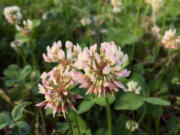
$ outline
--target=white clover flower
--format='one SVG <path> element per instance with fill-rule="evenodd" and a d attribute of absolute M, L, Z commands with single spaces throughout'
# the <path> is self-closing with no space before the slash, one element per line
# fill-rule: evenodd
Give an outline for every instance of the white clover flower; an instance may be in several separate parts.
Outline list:
<path fill-rule="evenodd" d="M 134 81 L 131 81 L 127 83 L 128 88 L 127 91 L 132 92 L 134 92 L 136 94 L 140 94 L 141 88 L 142 87 L 138 86 L 138 83 Z"/>
<path fill-rule="evenodd" d="M 121 0 L 111 0 L 111 3 L 113 7 L 118 7 L 122 5 L 122 4 Z"/>
<path fill-rule="evenodd" d="M 23 22 L 23 26 L 16 25 L 16 28 L 17 30 L 22 32 L 24 36 L 30 36 L 30 35 L 32 32 L 33 24 L 32 20 L 28 19 L 29 20 L 24 20 Z"/>
<path fill-rule="evenodd" d="M 180 85 L 180 81 L 178 77 L 173 77 L 171 81 L 172 84 Z"/>
<path fill-rule="evenodd" d="M 97 15 L 94 15 L 92 18 L 92 19 L 94 22 L 98 22 L 99 18 Z"/>
<path fill-rule="evenodd" d="M 101 29 L 101 33 L 105 34 L 106 33 L 108 32 L 107 29 Z"/>
<path fill-rule="evenodd" d="M 138 129 L 139 125 L 138 123 L 132 120 L 128 120 L 126 123 L 126 128 L 131 131 L 133 132 L 134 131 L 137 129 Z"/>
<path fill-rule="evenodd" d="M 21 11 L 20 13 L 20 8 L 17 6 L 9 6 L 11 7 L 6 7 L 4 10 L 4 15 L 7 20 L 10 24 L 19 24 L 22 18 Z"/>
<path fill-rule="evenodd" d="M 88 35 L 93 36 L 91 35 L 96 35 L 96 31 L 92 30 L 93 29 L 88 29 L 88 33 L 87 31 Z"/>
<path fill-rule="evenodd" d="M 151 4 L 153 12 L 157 12 L 159 8 L 163 5 L 163 0 L 145 0 L 145 3 L 150 4 Z"/>
<path fill-rule="evenodd" d="M 15 40 L 10 43 L 10 44 L 13 49 L 17 51 L 19 50 L 17 49 L 23 45 L 21 44 L 23 44 L 21 40 Z"/>
<path fill-rule="evenodd" d="M 161 8 L 163 4 L 163 0 L 145 0 L 145 3 L 150 4 L 152 8 L 152 19 L 155 24 L 157 14 L 159 9 Z"/>
<path fill-rule="evenodd" d="M 122 11 L 123 7 L 122 1 L 120 0 L 111 0 L 111 3 L 113 7 L 113 11 L 114 13 L 118 13 Z"/>
<path fill-rule="evenodd" d="M 48 16 L 47 17 L 47 13 L 43 13 L 42 18 L 43 20 L 47 20 Z"/>
<path fill-rule="evenodd" d="M 25 27 L 26 27 L 30 30 L 32 30 L 33 23 L 32 20 L 28 19 L 29 20 L 23 21 L 24 28 Z"/>
<path fill-rule="evenodd" d="M 176 29 L 172 30 L 173 29 L 168 29 L 170 30 L 166 31 L 162 39 L 162 44 L 163 44 L 165 48 L 170 49 L 176 49 L 180 46 L 180 42 L 178 41 L 180 41 L 180 37 L 176 37 Z"/>
<path fill-rule="evenodd" d="M 119 7 L 113 7 L 113 11 L 114 13 L 118 13 L 121 12 L 122 9 Z"/>
<path fill-rule="evenodd" d="M 82 18 L 81 20 L 81 24 L 84 26 L 90 25 L 91 23 L 91 19 L 89 18 Z"/>

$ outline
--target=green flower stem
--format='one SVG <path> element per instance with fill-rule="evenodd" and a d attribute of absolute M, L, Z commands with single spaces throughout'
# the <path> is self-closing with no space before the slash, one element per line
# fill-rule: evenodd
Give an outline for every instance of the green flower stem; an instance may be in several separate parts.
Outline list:
<path fill-rule="evenodd" d="M 112 135 L 112 121 L 111 114 L 111 110 L 108 97 L 105 98 L 106 104 L 106 111 L 107 119 L 108 131 L 108 135 Z"/>
<path fill-rule="evenodd" d="M 139 2 L 138 3 L 136 17 L 136 19 L 135 22 L 136 20 L 135 25 L 135 35 L 137 33 L 137 29 L 139 20 L 140 12 L 142 2 L 141 1 Z"/>
<path fill-rule="evenodd" d="M 155 118 L 156 131 L 156 135 L 160 135 L 159 129 L 159 125 L 160 119 L 158 117 L 156 120 Z"/>
<path fill-rule="evenodd" d="M 81 135 L 80 130 L 79 123 L 77 117 L 76 112 L 73 111 L 73 113 L 76 124 L 78 132 L 78 135 Z"/>
<path fill-rule="evenodd" d="M 23 135 L 22 134 L 20 127 L 19 128 L 15 121 L 14 120 L 14 123 L 17 128 L 19 135 Z"/>
<path fill-rule="evenodd" d="M 100 0 L 98 2 L 98 7 L 97 11 L 98 9 L 98 14 L 102 13 L 101 12 L 101 7 L 102 9 L 101 4 L 102 1 Z"/>
<path fill-rule="evenodd" d="M 34 53 L 34 49 L 33 51 L 33 56 L 32 54 L 33 63 L 33 67 L 35 70 L 36 66 L 36 58 Z"/>
<path fill-rule="evenodd" d="M 19 52 L 18 52 L 22 59 L 24 64 L 28 64 L 27 59 L 26 61 L 26 57 L 23 53 L 22 54 L 20 50 Z"/>
<path fill-rule="evenodd" d="M 142 2 L 140 1 L 138 1 L 137 11 L 136 16 L 136 21 L 135 19 L 136 23 L 135 21 L 135 27 L 134 34 L 137 34 L 137 30 L 138 24 L 139 20 L 138 22 L 139 18 L 140 12 Z M 131 58 L 131 65 L 134 57 L 135 47 L 135 42 L 132 47 Z"/>
<path fill-rule="evenodd" d="M 144 117 L 146 113 L 146 107 L 144 107 L 144 109 L 138 122 L 139 124 L 140 126 L 140 124 L 144 118 Z"/>
<path fill-rule="evenodd" d="M 149 133 L 153 133 L 151 131 L 151 118 L 149 116 L 147 119 L 147 130 Z"/>
<path fill-rule="evenodd" d="M 16 126 L 18 130 L 19 135 L 22 135 L 21 129 L 16 125 Z"/>
<path fill-rule="evenodd" d="M 23 111 L 26 113 L 30 114 L 34 116 L 39 116 L 37 114 L 28 110 L 24 109 Z"/>
<path fill-rule="evenodd" d="M 36 47 L 31 41 L 31 38 L 29 38 L 29 43 L 28 43 L 32 50 L 32 64 L 34 69 L 36 69 L 37 65 L 36 67 L 37 64 L 36 63 L 36 57 L 35 53 Z"/>
<path fill-rule="evenodd" d="M 166 11 L 163 17 L 161 29 L 161 34 L 163 34 L 165 30 L 166 18 L 167 14 Z"/>
<path fill-rule="evenodd" d="M 178 133 L 180 130 L 180 124 L 178 124 L 178 126 L 174 134 L 174 135 L 178 135 Z"/>
<path fill-rule="evenodd" d="M 16 51 L 17 57 L 17 62 L 19 66 L 20 64 L 20 56 L 18 51 Z"/>
<path fill-rule="evenodd" d="M 67 113 L 66 116 L 69 126 L 71 134 L 72 135 L 73 135 L 72 125 L 68 115 Z"/>
<path fill-rule="evenodd" d="M 145 9 L 144 16 L 146 16 L 150 8 L 150 4 L 147 4 Z"/>
<path fill-rule="evenodd" d="M 164 15 L 165 16 L 163 16 L 161 30 L 161 36 L 163 34 L 165 30 L 166 18 L 167 14 L 166 16 L 166 11 Z M 157 48 L 158 46 L 157 51 L 156 59 L 158 57 L 160 50 L 161 46 L 161 42 L 160 41 L 158 45 Z M 159 40 L 161 41 L 162 39 Z"/>
<path fill-rule="evenodd" d="M 124 2 L 124 13 L 126 16 L 127 10 L 127 0 L 122 1 Z"/>
<path fill-rule="evenodd" d="M 42 123 L 42 126 L 43 130 L 42 130 L 44 135 L 47 135 L 46 130 L 46 128 L 44 119 L 41 108 L 40 111 L 40 115 Z"/>
<path fill-rule="evenodd" d="M 130 131 L 128 135 L 132 135 L 132 131 Z"/>

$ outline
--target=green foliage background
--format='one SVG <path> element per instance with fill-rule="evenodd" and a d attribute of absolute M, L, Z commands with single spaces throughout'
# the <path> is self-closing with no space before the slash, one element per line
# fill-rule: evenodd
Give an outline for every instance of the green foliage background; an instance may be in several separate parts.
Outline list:
<path fill-rule="evenodd" d="M 150 18 L 152 14 L 152 8 L 142 0 L 122 0 L 123 8 L 120 13 L 113 13 L 110 0 L 0 0 L 0 93 L 0 134 L 5 135 L 70 135 L 68 123 L 58 114 L 54 119 L 52 116 L 52 110 L 48 109 L 46 110 L 35 107 L 36 104 L 43 100 L 43 96 L 39 94 L 37 85 L 40 81 L 40 74 L 44 71 L 49 71 L 53 65 L 49 65 L 42 61 L 42 53 L 46 52 L 46 47 L 56 41 L 60 40 L 64 43 L 68 40 L 72 41 L 74 44 L 78 43 L 82 48 L 97 43 L 99 44 L 105 41 L 114 41 L 129 57 L 129 62 L 128 69 L 132 72 L 129 78 L 120 80 L 125 84 L 131 80 L 138 82 L 142 89 L 141 95 L 137 95 L 133 93 L 125 93 L 121 90 L 114 96 L 109 96 L 111 106 L 113 127 L 113 135 L 128 135 L 129 131 L 125 127 L 126 120 L 133 119 L 139 123 L 139 128 L 131 134 L 138 135 L 180 135 L 180 84 L 175 84 L 171 82 L 174 77 L 178 78 L 180 83 L 180 49 L 174 50 L 168 50 L 163 47 L 161 41 L 156 39 L 151 32 L 152 23 L 146 18 Z M 82 135 L 107 135 L 105 107 L 105 101 L 103 97 L 85 96 L 86 90 L 75 87 L 71 89 L 76 93 L 83 95 L 84 99 L 80 100 L 76 103 L 77 115 Z M 163 0 L 164 4 L 158 11 L 155 23 L 159 26 L 161 36 L 163 36 L 164 32 L 171 28 L 175 28 L 178 36 L 180 33 L 180 0 Z M 24 20 L 29 19 L 33 20 L 33 30 L 30 37 L 24 37 L 21 33 L 17 31 L 14 25 L 9 25 L 3 15 L 3 11 L 5 7 L 15 5 L 20 7 Z M 9 44 L 16 39 L 21 39 L 23 42 L 23 46 L 19 48 L 19 54 Z M 77 129 L 73 115 L 69 109 L 69 118 L 72 122 L 73 130 L 73 134 L 77 135 Z M 89 18 L 92 20 L 91 24 L 84 26 L 80 23 L 82 18 Z M 145 23 L 150 23 L 147 31 L 142 27 Z M 43 20 L 43 15 L 47 17 Z"/>

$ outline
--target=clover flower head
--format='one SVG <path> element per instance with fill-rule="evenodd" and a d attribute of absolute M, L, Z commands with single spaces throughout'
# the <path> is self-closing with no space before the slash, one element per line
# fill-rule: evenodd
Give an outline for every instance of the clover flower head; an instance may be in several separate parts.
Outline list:
<path fill-rule="evenodd" d="M 138 123 L 132 120 L 128 120 L 126 123 L 126 128 L 131 131 L 133 132 L 134 131 L 137 129 L 138 129 L 139 125 Z"/>
<path fill-rule="evenodd" d="M 68 88 L 74 84 L 75 83 L 71 76 L 71 69 L 68 67 L 64 67 L 64 66 L 60 64 L 54 68 L 49 72 L 48 73 L 44 72 L 41 76 L 42 82 L 42 84 L 38 84 L 39 89 L 41 94 L 45 95 L 45 100 L 42 102 L 36 105 L 37 106 L 45 106 L 45 108 L 51 108 L 53 111 L 53 116 L 55 116 L 56 112 L 62 112 L 65 118 L 66 118 L 66 114 L 67 110 L 68 107 L 74 110 L 75 110 L 75 108 L 73 104 L 76 100 L 77 99 L 82 98 L 81 96 L 74 94 L 68 91 Z"/>
<path fill-rule="evenodd" d="M 28 19 L 29 20 L 23 21 L 23 25 L 29 29 L 30 30 L 32 30 L 33 23 L 32 20 Z"/>
<path fill-rule="evenodd" d="M 118 7 L 122 5 L 122 4 L 121 0 L 111 0 L 111 3 L 113 7 Z"/>
<path fill-rule="evenodd" d="M 17 6 L 9 6 L 11 7 L 6 7 L 4 10 L 4 15 L 8 22 L 8 23 L 13 24 L 19 24 L 22 18 L 21 11 L 20 13 L 20 8 Z"/>
<path fill-rule="evenodd" d="M 45 54 L 43 54 L 43 57 L 45 61 L 49 63 L 54 62 L 59 62 L 64 65 L 66 65 L 70 64 L 72 66 L 79 52 L 81 52 L 81 49 L 79 45 L 73 45 L 72 42 L 68 41 L 67 40 L 65 44 L 66 50 L 65 52 L 62 48 L 62 44 L 61 41 L 57 41 L 59 42 L 54 42 L 52 47 L 48 46 L 47 49 L 47 55 Z"/>
<path fill-rule="evenodd" d="M 180 38 L 178 37 L 176 37 L 176 29 L 172 30 L 173 29 L 168 29 L 170 30 L 166 31 L 162 39 L 162 44 L 163 44 L 165 48 L 170 49 L 177 49 L 179 46 L 179 42 Z"/>
<path fill-rule="evenodd" d="M 145 0 L 145 3 L 150 4 L 151 4 L 153 12 L 157 12 L 159 8 L 163 5 L 163 0 Z"/>
<path fill-rule="evenodd" d="M 113 7 L 113 11 L 114 13 L 118 13 L 121 12 L 122 9 L 119 7 Z"/>
<path fill-rule="evenodd" d="M 85 73 L 79 72 L 74 72 L 73 76 L 74 76 L 75 80 L 79 83 L 81 88 L 88 88 L 86 95 L 87 94 L 93 94 L 101 96 L 104 92 L 104 96 L 107 96 L 108 93 L 114 94 L 113 93 L 118 91 L 118 87 L 124 90 L 127 90 L 126 89 L 122 83 L 118 81 L 118 77 L 128 77 L 130 73 L 127 69 L 123 69 L 123 65 L 127 62 L 128 58 L 127 54 L 124 54 L 121 50 L 121 48 L 116 46 L 117 45 L 113 42 L 103 42 L 105 43 L 101 43 L 99 54 L 97 48 L 97 44 L 92 45 L 89 49 L 86 46 L 79 54 L 76 62 L 74 65 L 77 69 L 81 70 Z"/>
<path fill-rule="evenodd" d="M 171 81 L 172 84 L 180 85 L 180 81 L 178 77 L 173 77 Z"/>
<path fill-rule="evenodd" d="M 127 91 L 130 92 L 134 92 L 136 94 L 140 94 L 141 88 L 142 87 L 138 86 L 138 83 L 134 81 L 131 81 L 127 83 L 128 88 Z"/>
<path fill-rule="evenodd" d="M 93 29 L 88 29 L 87 33 L 89 36 L 93 36 L 96 35 L 96 31 L 92 30 Z"/>
<path fill-rule="evenodd" d="M 23 26 L 16 25 L 16 28 L 17 30 L 22 32 L 24 36 L 30 36 L 31 32 L 32 34 L 33 25 L 33 21 L 29 19 L 28 20 L 24 20 L 23 22 Z"/>
<path fill-rule="evenodd" d="M 42 20 L 47 20 L 48 18 L 48 14 L 46 12 L 42 14 Z"/>
<path fill-rule="evenodd" d="M 10 43 L 10 44 L 13 49 L 17 51 L 18 51 L 18 48 L 22 46 L 23 42 L 20 40 L 15 40 Z"/>
<path fill-rule="evenodd" d="M 120 0 L 111 0 L 111 3 L 113 7 L 113 11 L 114 13 L 118 13 L 121 12 L 121 11 L 123 7 L 122 1 Z"/>
<path fill-rule="evenodd" d="M 91 20 L 90 18 L 82 18 L 81 20 L 81 24 L 84 26 L 90 25 L 92 21 Z"/>
<path fill-rule="evenodd" d="M 104 34 L 108 32 L 108 30 L 104 28 L 99 31 Z"/>

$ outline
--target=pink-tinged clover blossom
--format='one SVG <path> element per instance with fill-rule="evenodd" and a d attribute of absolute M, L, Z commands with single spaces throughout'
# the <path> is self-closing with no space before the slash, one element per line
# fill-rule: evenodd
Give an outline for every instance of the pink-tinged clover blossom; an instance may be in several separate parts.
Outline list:
<path fill-rule="evenodd" d="M 77 69 L 84 71 L 84 73 L 76 71 L 73 75 L 74 79 L 76 79 L 77 83 L 79 83 L 81 88 L 88 88 L 86 95 L 87 94 L 93 94 L 101 96 L 103 93 L 105 97 L 109 93 L 113 94 L 114 92 L 118 92 L 119 87 L 120 88 L 126 91 L 126 89 L 122 83 L 118 81 L 118 78 L 128 77 L 130 73 L 128 70 L 123 68 L 125 64 L 128 60 L 128 56 L 122 52 L 120 47 L 117 47 L 115 43 L 113 42 L 103 42 L 105 43 L 101 43 L 99 54 L 97 48 L 97 44 L 93 45 L 89 49 L 86 47 L 79 53 L 78 58 L 75 64 L 74 64 Z"/>
<path fill-rule="evenodd" d="M 81 96 L 74 94 L 67 89 L 71 87 L 71 86 L 75 84 L 75 82 L 72 77 L 72 72 L 74 72 L 73 67 L 72 69 L 73 61 L 77 55 L 76 53 L 81 50 L 79 46 L 74 46 L 71 42 L 67 41 L 66 44 L 66 54 L 61 48 L 61 42 L 59 41 L 60 42 L 55 42 L 51 48 L 48 45 L 47 50 L 48 52 L 47 57 L 44 53 L 43 55 L 46 62 L 58 62 L 58 65 L 51 70 L 51 71 L 47 73 L 45 72 L 41 75 L 42 83 L 43 84 L 38 84 L 39 89 L 41 94 L 45 94 L 45 100 L 42 102 L 36 105 L 37 106 L 45 106 L 45 108 L 51 108 L 53 111 L 53 116 L 55 116 L 56 112 L 62 112 L 65 118 L 66 118 L 66 114 L 67 110 L 68 107 L 74 110 L 75 112 L 75 108 L 73 104 L 76 100 L 77 99 L 82 98 Z"/>
<path fill-rule="evenodd" d="M 166 31 L 162 39 L 162 44 L 163 44 L 165 48 L 170 49 L 177 49 L 179 47 L 180 43 L 180 37 L 177 37 L 176 34 L 176 29 L 172 30 L 173 29 L 168 29 L 170 30 Z"/>
<path fill-rule="evenodd" d="M 37 106 L 45 106 L 45 108 L 51 108 L 53 111 L 53 116 L 55 116 L 56 112 L 62 112 L 65 118 L 66 116 L 67 108 L 69 107 L 75 111 L 76 111 L 74 106 L 73 104 L 76 100 L 77 99 L 82 98 L 81 96 L 74 94 L 68 91 L 68 88 L 74 84 L 74 82 L 71 76 L 71 73 L 70 68 L 65 68 L 64 66 L 60 65 L 54 68 L 54 69 L 47 73 L 45 72 L 41 75 L 42 83 L 43 84 L 38 84 L 39 89 L 41 94 L 44 94 L 45 96 L 45 100 L 42 102 L 36 105 Z"/>
<path fill-rule="evenodd" d="M 62 44 L 61 41 L 57 41 L 59 42 L 54 42 L 52 47 L 48 46 L 47 49 L 47 55 L 45 54 L 43 54 L 43 57 L 45 61 L 49 63 L 54 62 L 58 62 L 66 65 L 70 64 L 72 65 L 76 59 L 77 56 L 80 51 L 81 53 L 81 49 L 79 45 L 73 45 L 72 42 L 68 41 L 67 40 L 65 44 L 66 50 L 65 52 L 62 48 Z"/>

